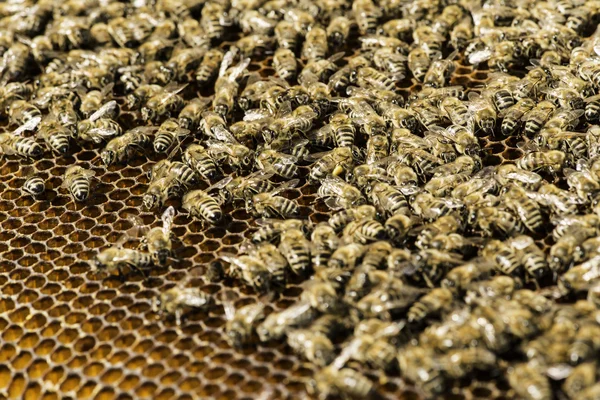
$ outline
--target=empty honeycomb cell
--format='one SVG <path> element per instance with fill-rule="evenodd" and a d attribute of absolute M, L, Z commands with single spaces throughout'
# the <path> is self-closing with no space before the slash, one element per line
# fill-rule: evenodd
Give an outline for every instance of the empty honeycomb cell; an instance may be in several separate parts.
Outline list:
<path fill-rule="evenodd" d="M 32 354 L 28 351 L 22 351 L 22 352 L 16 355 L 11 361 L 11 366 L 16 370 L 20 370 L 25 369 L 30 365 L 31 361 L 33 358 Z"/>
<path fill-rule="evenodd" d="M 139 376 L 135 375 L 126 375 L 121 381 L 119 385 L 119 388 L 125 391 L 129 391 L 132 390 L 138 386 L 141 379 Z"/>
<path fill-rule="evenodd" d="M 8 388 L 7 393 L 9 399 L 22 399 L 26 385 L 27 380 L 23 374 L 19 373 L 14 375 L 10 384 Z"/>
<path fill-rule="evenodd" d="M 97 385 L 98 384 L 94 381 L 90 380 L 84 384 L 82 385 L 78 391 L 77 390 L 76 397 L 79 399 L 88 399 L 92 396 Z"/>
<path fill-rule="evenodd" d="M 28 375 L 32 380 L 36 380 L 40 378 L 47 372 L 50 367 L 47 361 L 42 359 L 36 359 L 32 361 L 27 370 Z M 0 379 L 1 381 L 1 376 Z"/>
<path fill-rule="evenodd" d="M 80 369 L 88 363 L 88 359 L 87 355 L 79 355 L 71 358 L 67 365 L 71 370 L 78 370 Z"/>
<path fill-rule="evenodd" d="M 5 362 L 13 358 L 15 355 L 17 351 L 16 347 L 12 344 L 6 343 L 0 347 L 0 362 Z"/>
<path fill-rule="evenodd" d="M 52 353 L 56 345 L 56 343 L 54 339 L 49 338 L 47 339 L 43 339 L 35 349 L 36 354 L 40 356 L 46 356 Z"/>
<path fill-rule="evenodd" d="M 22 335 L 23 334 L 23 330 L 20 326 L 16 325 L 10 325 L 9 327 L 5 329 L 2 333 L 2 339 L 6 341 L 7 342 L 17 341 Z"/>
<path fill-rule="evenodd" d="M 14 323 L 18 324 L 23 322 L 27 320 L 28 316 L 30 315 L 30 311 L 29 307 L 22 307 L 15 310 L 9 314 L 9 319 Z"/>

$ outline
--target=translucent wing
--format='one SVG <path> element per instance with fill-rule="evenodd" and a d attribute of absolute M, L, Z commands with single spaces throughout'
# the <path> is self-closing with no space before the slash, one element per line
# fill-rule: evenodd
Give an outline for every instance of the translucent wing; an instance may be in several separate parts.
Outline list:
<path fill-rule="evenodd" d="M 219 77 L 222 77 L 225 73 L 228 68 L 232 65 L 235 58 L 240 50 L 236 47 L 231 47 L 229 51 L 227 51 L 222 60 L 219 72 Z"/>
<path fill-rule="evenodd" d="M 229 290 L 222 293 L 221 298 L 221 302 L 223 306 L 225 314 L 226 319 L 230 321 L 234 319 L 235 313 L 235 307 L 234 302 L 238 296 L 233 291 Z"/>
<path fill-rule="evenodd" d="M 101 118 L 105 115 L 110 113 L 111 114 L 113 113 L 117 106 L 118 106 L 116 101 L 112 100 L 105 104 L 101 107 L 89 117 L 89 121 L 93 122 Z"/>
<path fill-rule="evenodd" d="M 293 179 L 291 180 L 283 183 L 278 186 L 275 190 L 270 193 L 273 195 L 275 195 L 279 193 L 289 189 L 294 188 L 298 185 L 299 181 L 299 179 Z"/>
<path fill-rule="evenodd" d="M 126 231 L 125 235 L 127 235 L 134 238 L 139 237 L 144 235 L 148 232 L 149 228 L 145 225 L 141 217 L 131 214 L 125 219 L 132 223 L 132 227 Z"/>
<path fill-rule="evenodd" d="M 532 238 L 528 236 L 522 235 L 517 237 L 510 240 L 510 245 L 516 249 L 519 250 L 523 250 L 534 244 L 534 242 Z"/>
<path fill-rule="evenodd" d="M 227 184 L 233 180 L 233 177 L 229 176 L 225 178 L 214 184 L 206 189 L 205 192 L 207 192 L 207 193 L 213 190 L 218 189 L 224 188 Z"/>
<path fill-rule="evenodd" d="M 24 124 L 22 125 L 14 131 L 13 132 L 14 135 L 20 135 L 24 132 L 33 130 L 38 126 L 41 121 L 41 117 L 36 117 L 32 118 Z"/>
<path fill-rule="evenodd" d="M 169 206 L 164 212 L 162 215 L 161 219 L 163 224 L 162 231 L 163 229 L 163 235 L 167 238 L 170 234 L 175 214 L 175 210 L 173 206 Z"/>
<path fill-rule="evenodd" d="M 481 64 L 481 63 L 490 59 L 492 55 L 492 53 L 491 49 L 487 48 L 486 49 L 475 51 L 470 54 L 469 55 L 468 60 L 470 64 L 475 65 Z"/>

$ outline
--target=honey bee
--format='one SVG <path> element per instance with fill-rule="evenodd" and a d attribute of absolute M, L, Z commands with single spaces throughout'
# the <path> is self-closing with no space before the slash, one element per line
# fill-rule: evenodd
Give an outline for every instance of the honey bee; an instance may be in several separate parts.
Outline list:
<path fill-rule="evenodd" d="M 401 214 L 398 214 L 388 217 L 384 225 L 388 236 L 394 243 L 398 244 L 402 244 L 406 240 L 411 229 L 416 223 L 416 219 Z"/>
<path fill-rule="evenodd" d="M 456 51 L 449 55 L 446 59 L 440 60 L 436 60 L 432 61 L 430 65 L 428 70 L 423 79 L 424 85 L 430 87 L 439 88 L 444 86 L 456 69 L 456 66 L 453 60 L 456 57 L 457 53 Z"/>
<path fill-rule="evenodd" d="M 179 114 L 178 119 L 178 123 L 180 128 L 192 131 L 197 128 L 200 124 L 202 117 L 203 113 L 206 109 L 209 103 L 208 99 L 202 98 L 194 98 L 186 104 Z"/>
<path fill-rule="evenodd" d="M 74 200 L 83 202 L 89 197 L 91 186 L 92 178 L 96 173 L 93 171 L 84 169 L 83 167 L 77 166 L 71 166 L 65 172 L 61 187 L 67 188 Z"/>
<path fill-rule="evenodd" d="M 244 75 L 246 69 L 250 62 L 249 58 L 242 59 L 235 67 L 228 68 L 237 52 L 231 50 L 224 55 L 218 79 L 215 84 L 215 95 L 212 103 L 214 112 L 226 119 L 233 111 L 239 87 L 239 81 Z"/>
<path fill-rule="evenodd" d="M 441 281 L 441 286 L 455 292 L 461 293 L 477 281 L 489 278 L 492 272 L 491 265 L 484 263 L 480 263 L 470 262 L 453 268 L 447 273 L 445 278 Z"/>
<path fill-rule="evenodd" d="M 136 250 L 124 248 L 119 245 L 116 245 L 101 251 L 95 258 L 92 266 L 93 272 L 105 272 L 110 273 L 113 271 L 117 270 L 122 277 L 124 268 L 126 268 L 140 273 L 146 277 L 146 271 L 144 270 L 153 265 L 151 254 Z"/>
<path fill-rule="evenodd" d="M 280 78 L 289 81 L 295 78 L 297 74 L 297 61 L 295 56 L 292 50 L 285 48 L 280 48 L 273 54 L 273 67 Z"/>
<path fill-rule="evenodd" d="M 194 287 L 187 287 L 175 286 L 161 293 L 159 297 L 155 299 L 153 306 L 154 312 L 163 312 L 175 315 L 175 319 L 177 326 L 181 326 L 181 321 L 182 315 L 186 310 L 193 309 L 197 310 L 201 309 L 205 309 L 209 307 L 213 304 L 213 300 L 210 295 L 204 292 L 200 288 Z"/>
<path fill-rule="evenodd" d="M 362 245 L 357 243 L 350 243 L 350 244 L 338 247 L 333 253 L 328 261 L 327 266 L 332 269 L 338 268 L 348 270 L 352 270 L 359 262 L 359 261 L 367 250 L 367 246 Z"/>
<path fill-rule="evenodd" d="M 294 187 L 298 184 L 299 180 L 295 179 L 277 186 L 272 192 L 259 193 L 253 196 L 251 202 L 247 203 L 247 208 L 255 214 L 255 215 L 267 218 L 279 217 L 280 218 L 288 218 L 296 216 L 299 212 L 297 203 L 294 201 L 278 195 L 276 194 Z"/>
<path fill-rule="evenodd" d="M 507 109 L 503 115 L 503 120 L 501 126 L 501 133 L 506 136 L 514 135 L 521 126 L 521 122 L 525 117 L 536 105 L 534 101 L 528 98 L 524 98 L 517 101 L 517 103 Z"/>
<path fill-rule="evenodd" d="M 339 239 L 335 231 L 328 223 L 323 222 L 316 225 L 311 235 L 311 262 L 315 269 L 326 267 L 328 260 L 335 250 L 339 245 Z"/>
<path fill-rule="evenodd" d="M 328 174 L 337 175 L 350 171 L 355 164 L 355 156 L 352 149 L 347 147 L 339 147 L 329 152 L 318 154 L 311 154 L 305 158 L 309 161 L 315 161 L 310 171 L 309 176 L 312 181 L 319 181 L 326 177 Z"/>
<path fill-rule="evenodd" d="M 558 239 L 554 245 L 550 249 L 548 260 L 549 265 L 552 270 L 562 272 L 570 268 L 574 261 L 580 257 L 578 254 L 585 247 L 584 242 L 595 234 L 595 230 L 590 228 L 581 227 L 580 229 L 575 229 L 567 233 Z"/>
<path fill-rule="evenodd" d="M 359 31 L 361 35 L 374 34 L 377 30 L 378 21 L 382 16 L 382 10 L 378 7 L 370 0 L 360 0 L 352 3 L 352 10 L 354 14 Z"/>
<path fill-rule="evenodd" d="M 35 127 L 40 123 L 41 117 L 34 117 L 36 118 L 30 119 L 28 123 L 22 125 L 13 132 L 5 132 L 0 134 L 0 146 L 1 154 L 12 155 L 17 155 L 28 158 L 37 158 L 43 154 L 43 148 L 34 139 L 30 138 L 22 137 L 21 134 L 26 131 L 35 129 Z"/>
<path fill-rule="evenodd" d="M 305 237 L 303 232 L 299 229 L 288 229 L 282 231 L 280 234 L 280 240 L 279 249 L 281 253 L 287 260 L 291 269 L 296 275 L 305 276 L 309 270 L 310 266 L 310 242 Z"/>
<path fill-rule="evenodd" d="M 77 125 L 77 137 L 78 139 L 86 142 L 91 141 L 95 143 L 100 143 L 104 140 L 109 139 L 122 134 L 122 128 L 117 122 L 109 117 L 114 114 L 114 110 L 118 108 L 117 102 L 113 100 L 106 103 L 91 115 L 88 119 L 80 121 Z"/>
<path fill-rule="evenodd" d="M 316 365 L 322 367 L 330 363 L 335 358 L 334 347 L 330 339 L 322 333 L 318 332 L 314 332 L 309 329 L 301 329 L 288 332 L 287 337 L 287 341 L 291 348 Z"/>
<path fill-rule="evenodd" d="M 497 367 L 497 358 L 494 353 L 484 348 L 478 347 L 473 347 L 471 348 L 454 350 L 445 355 L 444 359 L 441 362 L 444 373 L 454 379 L 459 379 L 470 374 L 473 370 L 488 371 L 494 371 Z"/>
<path fill-rule="evenodd" d="M 26 75 L 29 70 L 29 66 L 32 59 L 32 53 L 30 48 L 26 45 L 22 43 L 17 42 L 14 43 L 3 53 L 0 70 L 1 81 L 3 85 L 13 81 L 22 80 Z"/>
<path fill-rule="evenodd" d="M 91 115 L 100 109 L 104 105 L 106 100 L 112 95 L 114 84 L 112 82 L 101 90 L 92 90 L 84 95 L 80 95 L 81 99 L 81 103 L 79 109 L 82 114 L 87 118 L 91 117 Z M 111 110 L 105 114 L 107 118 L 115 119 L 119 113 L 118 107 L 111 107 Z"/>
<path fill-rule="evenodd" d="M 356 220 L 367 219 L 374 219 L 377 215 L 377 210 L 371 205 L 362 205 L 355 207 L 346 209 L 339 211 L 330 217 L 327 223 L 337 232 L 341 231 L 345 226 L 351 222 Z"/>
<path fill-rule="evenodd" d="M 469 110 L 466 104 L 457 98 L 452 96 L 442 97 L 439 104 L 439 108 L 442 113 L 450 119 L 453 124 L 458 125 L 465 126 L 471 122 Z"/>
<path fill-rule="evenodd" d="M 481 152 L 481 148 L 477 139 L 471 130 L 466 127 L 459 125 L 452 125 L 447 128 L 443 129 L 436 127 L 430 127 L 430 130 L 435 133 L 439 133 L 442 137 L 452 142 L 458 153 L 469 156 L 476 156 Z"/>
<path fill-rule="evenodd" d="M 333 49 L 338 49 L 342 47 L 346 42 L 350 33 L 352 23 L 346 16 L 340 15 L 332 18 L 326 30 L 328 42 Z"/>
<path fill-rule="evenodd" d="M 317 60 L 326 58 L 329 49 L 328 47 L 327 32 L 321 27 L 315 26 L 308 32 L 305 38 L 305 41 L 303 45 L 301 54 L 303 59 L 310 60 Z"/>
<path fill-rule="evenodd" d="M 571 293 L 579 293 L 588 290 L 592 283 L 600 277 L 600 257 L 596 256 L 580 264 L 574 266 L 558 278 L 558 286 L 561 293 L 565 295 Z"/>
<path fill-rule="evenodd" d="M 418 81 L 422 81 L 425 76 L 430 68 L 432 61 L 429 56 L 426 50 L 419 47 L 415 47 L 408 55 L 407 62 L 408 69 L 410 70 L 414 77 Z"/>
<path fill-rule="evenodd" d="M 223 213 L 221 207 L 221 200 L 208 194 L 215 189 L 221 189 L 227 185 L 231 180 L 231 176 L 218 182 L 204 190 L 195 190 L 188 192 L 183 196 L 182 203 L 182 207 L 189 212 L 191 216 L 196 217 L 211 224 L 217 224 L 223 219 Z"/>
<path fill-rule="evenodd" d="M 22 189 L 24 193 L 36 197 L 41 196 L 45 191 L 45 183 L 43 179 L 38 175 L 34 173 L 32 167 L 26 167 L 23 172 L 23 176 L 26 176 L 27 178 L 23 184 Z"/>
<path fill-rule="evenodd" d="M 224 38 L 226 31 L 226 27 L 232 24 L 228 17 L 228 15 L 223 5 L 215 2 L 208 2 L 202 10 L 200 24 L 205 33 L 206 37 L 214 41 L 219 41 Z"/>
<path fill-rule="evenodd" d="M 127 131 L 124 135 L 111 139 L 102 151 L 100 155 L 103 162 L 107 167 L 115 163 L 119 163 L 131 158 L 134 154 L 148 146 L 151 142 L 151 140 L 147 133 L 149 127 L 138 127 Z"/>
<path fill-rule="evenodd" d="M 146 251 L 152 255 L 154 264 L 165 265 L 169 256 L 172 254 L 172 245 L 171 238 L 172 234 L 171 230 L 175 214 L 175 210 L 171 205 L 163 213 L 161 217 L 162 227 L 158 227 L 149 229 L 143 225 L 143 221 L 138 217 L 132 216 L 129 218 L 133 223 L 132 231 L 136 231 L 136 235 L 142 232 L 143 238 L 140 247 L 142 250 Z"/>
<path fill-rule="evenodd" d="M 216 140 L 208 140 L 206 141 L 208 153 L 217 165 L 222 165 L 227 164 L 236 169 L 248 169 L 253 165 L 254 159 L 254 152 L 247 147 L 241 144 L 227 131 L 229 139 L 228 142 L 224 142 Z"/>
<path fill-rule="evenodd" d="M 24 100 L 14 100 L 8 107 L 7 112 L 9 117 L 12 124 L 21 125 L 27 124 L 28 122 L 42 116 L 41 112 L 38 108 Z"/>
<path fill-rule="evenodd" d="M 597 373 L 595 364 L 591 362 L 587 362 L 575 366 L 569 375 L 565 380 L 562 386 L 563 391 L 571 398 L 579 398 L 595 386 L 597 386 Z"/>
<path fill-rule="evenodd" d="M 328 175 L 322 180 L 322 184 L 318 190 L 318 196 L 325 199 L 325 204 L 330 208 L 336 210 L 341 208 L 343 209 L 347 209 L 364 204 L 366 201 L 360 190 L 352 185 L 347 183 L 342 179 L 333 175 Z"/>
<path fill-rule="evenodd" d="M 286 20 L 281 20 L 275 27 L 275 35 L 279 48 L 289 50 L 293 52 L 297 47 L 298 40 L 299 34 L 294 25 L 294 23 Z"/>
<path fill-rule="evenodd" d="M 264 342 L 280 338 L 291 328 L 300 327 L 307 325 L 317 318 L 319 312 L 306 302 L 299 302 L 280 312 L 271 313 L 257 328 L 257 333 L 261 341 Z"/>
<path fill-rule="evenodd" d="M 127 99 L 128 108 L 131 110 L 141 109 L 142 106 L 151 98 L 159 94 L 165 90 L 170 90 L 171 86 L 164 87 L 156 84 L 142 84 L 135 88 L 132 93 L 128 94 L 126 99 Z"/>
<path fill-rule="evenodd" d="M 485 98 L 473 92 L 469 92 L 469 109 L 472 115 L 474 122 L 478 128 L 487 134 L 491 134 L 495 128 L 497 116 L 494 106 Z"/>
<path fill-rule="evenodd" d="M 470 17 L 465 17 L 458 23 L 453 27 L 450 33 L 450 45 L 456 50 L 461 51 L 465 49 L 468 45 L 469 41 L 473 39 L 473 25 Z"/>
<path fill-rule="evenodd" d="M 209 49 L 204 55 L 201 62 L 196 71 L 195 74 L 196 81 L 200 87 L 206 87 L 214 82 L 217 77 L 221 63 L 223 60 L 224 53 L 219 49 Z"/>
<path fill-rule="evenodd" d="M 210 181 L 215 178 L 218 174 L 217 168 L 213 160 L 206 149 L 202 146 L 198 144 L 190 144 L 185 150 L 182 157 L 183 161 L 194 171 L 206 180 Z"/>
<path fill-rule="evenodd" d="M 443 311 L 448 310 L 452 303 L 453 295 L 449 289 L 443 288 L 435 288 L 422 297 L 413 305 L 408 309 L 408 322 L 419 322 L 429 317 L 434 316 Z"/>
<path fill-rule="evenodd" d="M 567 156 L 564 151 L 556 150 L 542 150 L 532 142 L 530 142 L 526 145 L 520 147 L 523 150 L 527 152 L 522 158 L 518 160 L 517 165 L 522 169 L 535 172 L 538 171 L 548 171 L 549 173 L 554 175 L 562 170 L 567 161 Z"/>
<path fill-rule="evenodd" d="M 175 90 L 166 90 L 158 93 L 148 99 L 141 109 L 141 114 L 144 121 L 156 121 L 165 116 L 169 117 L 169 116 L 180 112 L 184 105 L 184 100 L 178 93 L 182 91 L 186 86 L 182 86 Z"/>
<path fill-rule="evenodd" d="M 70 146 L 70 140 L 72 136 L 72 131 L 59 122 L 53 114 L 49 114 L 42 120 L 37 136 L 43 139 L 50 149 L 57 154 L 62 155 L 68 153 Z"/>
<path fill-rule="evenodd" d="M 585 163 L 581 162 L 578 162 L 578 170 L 565 169 L 564 173 L 567 179 L 567 183 L 570 189 L 574 191 L 583 202 L 587 202 L 595 198 L 596 194 L 600 189 L 600 183 L 595 178 Z"/>
<path fill-rule="evenodd" d="M 264 311 L 265 307 L 264 303 L 260 302 L 245 305 L 236 309 L 232 300 L 227 298 L 222 302 L 227 322 L 225 329 L 227 336 L 227 341 L 233 346 L 238 348 L 249 342 L 258 324 L 265 318 Z M 224 292 L 226 294 L 231 292 Z"/>
<path fill-rule="evenodd" d="M 243 37 L 236 42 L 236 46 L 244 57 L 259 57 L 271 51 L 274 45 L 274 41 L 272 37 L 258 34 L 254 34 Z"/>
<path fill-rule="evenodd" d="M 296 176 L 298 172 L 298 168 L 296 164 L 298 160 L 293 156 L 282 153 L 269 149 L 265 149 L 257 156 L 256 161 L 258 167 L 266 173 L 274 173 L 284 178 L 290 179 Z"/>
<path fill-rule="evenodd" d="M 554 112 L 556 110 L 556 106 L 550 101 L 544 100 L 535 105 L 532 109 L 523 116 L 522 119 L 524 123 L 524 131 L 525 135 L 529 137 L 533 137 L 546 123 L 550 117 Z"/>
<path fill-rule="evenodd" d="M 521 363 L 509 369 L 508 374 L 508 379 L 509 383 L 519 397 L 530 400 L 544 399 L 548 399 L 552 398 L 550 383 L 543 370 L 539 367 L 533 364 Z"/>

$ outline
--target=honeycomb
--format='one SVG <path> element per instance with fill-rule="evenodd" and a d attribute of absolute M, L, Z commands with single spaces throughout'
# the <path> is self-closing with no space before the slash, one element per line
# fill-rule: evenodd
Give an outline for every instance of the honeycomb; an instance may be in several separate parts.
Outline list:
<path fill-rule="evenodd" d="M 159 158 L 152 152 L 125 165 L 96 166 L 96 151 L 82 148 L 63 158 L 46 157 L 33 162 L 34 169 L 47 182 L 45 195 L 36 200 L 20 192 L 26 178 L 24 162 L 13 156 L 0 158 L 0 327 L 2 342 L 0 349 L 0 397 L 16 399 L 54 399 L 65 398 L 88 399 L 214 399 L 297 398 L 307 396 L 304 381 L 313 375 L 315 367 L 299 358 L 284 342 L 260 344 L 242 349 L 234 349 L 227 344 L 223 328 L 226 321 L 220 304 L 210 310 L 189 313 L 180 327 L 173 320 L 152 310 L 152 302 L 159 294 L 183 281 L 217 297 L 225 289 L 235 291 L 239 298 L 234 305 L 241 306 L 256 301 L 256 293 L 238 281 L 228 279 L 221 283 L 212 283 L 194 275 L 195 267 L 215 260 L 220 252 L 237 253 L 239 246 L 256 226 L 253 217 L 242 208 L 224 207 L 224 213 L 230 217 L 220 226 L 206 227 L 184 214 L 177 214 L 173 228 L 176 260 L 167 267 L 154 267 L 148 279 L 133 273 L 124 280 L 117 276 L 103 276 L 91 272 L 88 263 L 100 250 L 116 242 L 132 225 L 127 216 L 137 214 L 148 226 L 159 226 L 161 222 L 158 213 L 142 211 L 142 197 L 150 183 L 146 173 Z M 475 381 L 458 381 L 442 398 L 451 400 L 504 399 L 513 397 L 507 383 L 482 376 Z M 77 203 L 60 187 L 65 169 L 75 163 L 92 168 L 96 174 L 96 189 L 85 204 Z M 315 223 L 329 219 L 330 211 L 323 203 L 314 204 L 317 187 L 302 179 L 302 185 L 285 193 L 298 201 L 302 215 Z M 498 141 L 490 136 L 480 139 L 489 151 L 485 163 L 492 166 L 521 156 L 512 139 Z M 426 397 L 397 376 L 389 375 L 377 387 L 385 398 L 415 400 Z M 487 71 L 480 67 L 476 70 L 460 59 L 451 83 L 471 88 L 485 84 Z M 290 284 L 271 305 L 274 310 L 282 310 L 295 302 L 302 290 L 299 285 Z M 268 76 L 274 73 L 270 57 L 250 63 L 249 70 Z M 135 121 L 135 115 L 123 112 L 119 120 L 125 127 Z M 366 375 L 378 382 L 382 377 L 366 370 Z M 403 89 L 405 95 L 420 88 L 414 85 Z M 300 177 L 306 176 L 308 167 L 300 167 Z M 178 199 L 166 203 L 180 209 Z M 127 242 L 126 247 L 136 247 L 136 242 Z"/>

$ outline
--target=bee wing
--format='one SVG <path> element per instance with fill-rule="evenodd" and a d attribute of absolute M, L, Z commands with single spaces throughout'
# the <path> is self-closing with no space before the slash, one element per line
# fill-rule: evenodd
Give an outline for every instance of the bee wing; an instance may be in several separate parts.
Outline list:
<path fill-rule="evenodd" d="M 233 176 L 229 176 L 225 178 L 205 189 L 206 194 L 207 193 L 215 189 L 219 189 L 224 188 L 227 184 L 233 180 Z"/>
<path fill-rule="evenodd" d="M 340 203 L 340 199 L 337 197 L 329 197 L 325 199 L 324 202 L 330 209 L 334 211 L 342 209 L 343 207 Z"/>
<path fill-rule="evenodd" d="M 527 248 L 532 245 L 535 245 L 534 241 L 530 236 L 522 235 L 517 237 L 510 239 L 510 246 L 518 250 L 523 250 Z"/>
<path fill-rule="evenodd" d="M 489 47 L 484 49 L 472 52 L 468 57 L 468 62 L 472 65 L 477 65 L 490 59 L 492 55 L 492 51 Z"/>
<path fill-rule="evenodd" d="M 101 94 L 103 98 L 106 98 L 110 96 L 108 95 L 112 95 L 112 91 L 114 87 L 114 82 L 112 82 L 108 84 L 101 89 Z"/>
<path fill-rule="evenodd" d="M 103 139 L 107 139 L 112 137 L 116 135 L 116 131 L 112 129 L 102 128 L 93 128 L 88 131 L 85 135 L 90 137 L 95 143 L 100 143 Z"/>
<path fill-rule="evenodd" d="M 225 316 L 227 320 L 233 320 L 235 313 L 235 307 L 234 302 L 238 297 L 233 290 L 227 290 L 221 294 L 221 302 L 224 308 Z"/>
<path fill-rule="evenodd" d="M 274 176 L 276 174 L 272 173 L 268 173 L 264 171 L 260 170 L 258 170 L 246 176 L 246 180 L 248 181 L 252 180 L 259 181 L 267 180 Z"/>
<path fill-rule="evenodd" d="M 33 130 L 38 126 L 41 121 L 41 117 L 36 117 L 32 118 L 24 124 L 22 125 L 14 131 L 13 132 L 14 135 L 20 135 L 24 132 Z"/>
<path fill-rule="evenodd" d="M 507 173 L 504 176 L 509 179 L 519 181 L 528 184 L 536 184 L 541 182 L 542 178 L 540 175 L 531 171 L 522 170 L 518 171 L 515 171 Z"/>
<path fill-rule="evenodd" d="M 105 115 L 114 111 L 118 105 L 116 101 L 112 100 L 105 104 L 101 107 L 88 118 L 92 123 Z"/>
<path fill-rule="evenodd" d="M 309 154 L 305 156 L 304 155 L 304 160 L 311 162 L 317 161 L 323 157 L 331 153 L 331 150 L 329 151 L 322 152 Z"/>
<path fill-rule="evenodd" d="M 173 206 L 169 206 L 163 213 L 161 217 L 161 218 L 163 225 L 162 229 L 164 237 L 168 237 L 170 234 L 174 219 L 175 214 L 175 210 Z"/>
<path fill-rule="evenodd" d="M 338 52 L 329 57 L 328 60 L 329 61 L 333 63 L 341 59 L 345 56 L 345 52 Z"/>
<path fill-rule="evenodd" d="M 125 234 L 132 238 L 136 238 L 145 235 L 149 231 L 149 227 L 145 225 L 142 219 L 138 215 L 130 214 L 125 218 L 132 223 L 132 227 L 127 230 Z"/>
<path fill-rule="evenodd" d="M 244 121 L 253 121 L 265 119 L 272 117 L 273 115 L 269 110 L 265 109 L 253 109 L 246 111 L 246 112 L 243 118 Z"/>
<path fill-rule="evenodd" d="M 585 99 L 584 98 L 584 102 L 589 103 L 591 102 L 600 101 L 600 94 L 599 94 L 592 96 Z"/>
<path fill-rule="evenodd" d="M 518 148 L 526 153 L 538 151 L 540 150 L 540 148 L 534 141 L 533 141 L 526 142 L 518 142 L 517 144 L 517 148 Z"/>
<path fill-rule="evenodd" d="M 213 131 L 215 135 L 215 139 L 221 142 L 231 144 L 239 144 L 239 143 L 233 134 L 223 127 L 219 126 L 213 129 Z"/>
<path fill-rule="evenodd" d="M 205 142 L 209 151 L 213 154 L 217 155 L 224 154 L 230 155 L 232 154 L 232 150 L 231 149 L 227 144 L 217 140 L 212 140 L 210 139 Z"/>
<path fill-rule="evenodd" d="M 364 342 L 359 338 L 354 338 L 349 344 L 345 346 L 337 358 L 330 364 L 334 369 L 338 370 L 342 368 L 347 362 L 349 360 L 354 356 L 362 344 Z"/>
<path fill-rule="evenodd" d="M 269 76 L 268 80 L 278 86 L 285 88 L 289 88 L 290 86 L 288 82 L 281 78 L 273 76 Z"/>
<path fill-rule="evenodd" d="M 281 184 L 276 188 L 270 194 L 274 196 L 280 193 L 289 189 L 295 188 L 298 184 L 300 180 L 298 179 L 292 179 L 292 180 L 285 182 Z"/>
<path fill-rule="evenodd" d="M 250 63 L 250 58 L 246 58 L 242 60 L 234 67 L 233 67 L 232 71 L 228 79 L 231 81 L 235 81 L 242 76 L 244 72 L 247 68 Z"/>
<path fill-rule="evenodd" d="M 573 367 L 564 363 L 559 364 L 554 364 L 548 367 L 546 371 L 546 375 L 551 379 L 556 381 L 560 381 L 565 379 L 573 372 Z"/>

